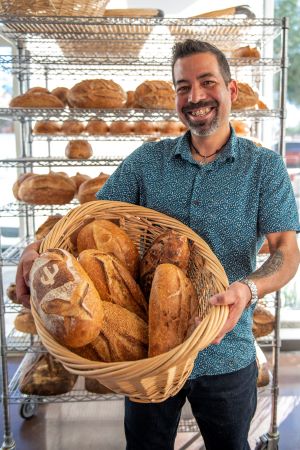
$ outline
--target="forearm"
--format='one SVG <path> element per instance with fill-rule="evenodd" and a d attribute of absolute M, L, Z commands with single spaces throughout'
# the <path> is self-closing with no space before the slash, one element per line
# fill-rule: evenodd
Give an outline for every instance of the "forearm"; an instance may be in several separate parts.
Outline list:
<path fill-rule="evenodd" d="M 284 286 L 293 278 L 297 271 L 300 261 L 299 250 L 296 242 L 293 244 L 285 242 L 277 246 L 270 247 L 271 252 L 270 257 L 262 264 L 263 265 L 247 277 L 255 282 L 258 290 L 258 295 L 260 299 L 267 294 L 278 290 Z"/>

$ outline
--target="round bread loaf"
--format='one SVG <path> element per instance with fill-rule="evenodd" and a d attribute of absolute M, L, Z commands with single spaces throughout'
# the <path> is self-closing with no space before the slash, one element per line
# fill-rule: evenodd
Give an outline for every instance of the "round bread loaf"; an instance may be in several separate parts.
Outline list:
<path fill-rule="evenodd" d="M 249 84 L 240 82 L 237 83 L 238 87 L 238 94 L 237 98 L 232 104 L 232 110 L 245 109 L 250 108 L 254 108 L 258 101 L 258 94 L 251 88 Z"/>
<path fill-rule="evenodd" d="M 87 346 L 92 348 L 98 354 L 98 360 L 106 362 L 121 361 L 131 361 L 141 359 L 147 357 L 148 338 L 148 326 L 142 319 L 135 314 L 116 304 L 108 302 L 103 302 L 104 317 L 101 329 L 97 338 Z"/>
<path fill-rule="evenodd" d="M 113 255 L 108 253 L 103 253 L 98 250 L 89 249 L 80 252 L 78 260 L 93 282 L 102 300 L 111 302 L 117 304 L 141 317 L 146 323 L 148 319 L 148 305 L 140 288 L 132 276 L 129 271 L 121 261 Z"/>
<path fill-rule="evenodd" d="M 62 101 L 65 106 L 68 105 L 67 96 L 67 92 L 68 94 L 69 89 L 65 87 L 57 87 L 51 91 L 51 94 L 57 97 Z"/>
<path fill-rule="evenodd" d="M 15 97 L 10 101 L 9 107 L 36 108 L 63 108 L 64 106 L 63 102 L 54 95 L 42 92 L 30 93 L 31 92 Z"/>
<path fill-rule="evenodd" d="M 76 175 L 70 177 L 71 180 L 75 183 L 76 187 L 76 195 L 77 193 L 79 188 L 82 183 L 86 181 L 91 179 L 91 177 L 87 175 L 77 172 Z"/>
<path fill-rule="evenodd" d="M 139 121 L 134 123 L 134 132 L 135 134 L 146 135 L 150 135 L 158 131 L 158 126 L 157 122 L 143 121 Z"/>
<path fill-rule="evenodd" d="M 55 214 L 57 215 L 52 215 L 47 218 L 46 221 L 39 226 L 35 233 L 35 238 L 36 240 L 40 240 L 44 238 L 58 221 L 63 217 L 61 214 Z"/>
<path fill-rule="evenodd" d="M 111 80 L 97 79 L 93 79 L 91 80 L 85 80 L 77 84 L 70 89 L 67 95 L 68 102 L 72 107 L 79 108 L 121 108 L 125 106 L 127 97 L 125 92 L 120 85 Z"/>
<path fill-rule="evenodd" d="M 77 236 L 77 248 L 79 253 L 87 249 L 96 249 L 104 253 L 111 253 L 123 263 L 135 279 L 137 279 L 139 268 L 139 256 L 138 251 L 134 243 L 130 238 L 127 233 L 118 226 L 110 221 L 106 220 L 102 220 L 95 220 L 83 227 L 79 232 Z"/>
<path fill-rule="evenodd" d="M 19 189 L 23 181 L 24 181 L 28 178 L 33 177 L 31 176 L 36 176 L 36 174 L 29 172 L 31 173 L 25 173 L 20 175 L 13 185 L 12 189 L 14 197 L 18 200 L 20 201 L 21 199 L 19 195 Z"/>
<path fill-rule="evenodd" d="M 6 292 L 7 297 L 14 303 L 19 304 L 16 293 L 16 284 L 14 283 L 9 283 L 11 284 L 7 287 Z"/>
<path fill-rule="evenodd" d="M 103 135 L 107 134 L 109 130 L 109 126 L 108 125 L 105 121 L 101 120 L 89 120 L 87 124 L 85 130 L 88 134 L 93 135 Z"/>
<path fill-rule="evenodd" d="M 243 58 L 243 57 L 255 59 L 259 59 L 261 55 L 260 54 L 259 50 L 255 47 L 245 46 L 236 49 L 232 51 L 232 57 L 237 58 Z"/>
<path fill-rule="evenodd" d="M 38 87 L 33 87 L 27 90 L 26 93 L 26 94 L 31 93 L 31 94 L 40 93 L 45 93 L 49 94 L 50 92 L 47 88 L 36 86 Z"/>
<path fill-rule="evenodd" d="M 275 322 L 275 318 L 273 314 L 271 312 L 261 305 L 257 305 L 254 310 L 253 317 L 253 324 L 252 329 L 254 337 L 256 338 L 265 336 L 269 334 L 274 330 Z"/>
<path fill-rule="evenodd" d="M 132 133 L 134 129 L 134 125 L 132 122 L 124 121 L 114 121 L 116 122 L 112 122 L 110 126 L 110 134 L 130 134 Z"/>
<path fill-rule="evenodd" d="M 73 141 L 69 141 L 65 149 L 65 156 L 70 159 L 86 159 L 90 158 L 93 154 L 92 146 L 91 145 L 88 141 L 84 140 L 71 140 Z"/>
<path fill-rule="evenodd" d="M 195 327 L 195 321 L 198 311 L 198 301 L 196 292 L 191 282 L 181 269 L 172 264 L 160 264 L 157 268 L 155 272 L 152 284 L 149 303 L 149 357 L 155 356 L 166 352 L 181 344 L 191 333 Z"/>
<path fill-rule="evenodd" d="M 16 317 L 15 316 L 14 325 L 15 329 L 21 332 L 26 333 L 33 334 L 37 334 L 37 332 L 33 317 L 31 312 L 30 309 L 25 308 L 21 308 L 23 309 L 18 313 Z"/>
<path fill-rule="evenodd" d="M 81 133 L 85 130 L 85 126 L 84 123 L 77 120 L 67 120 L 62 123 L 61 132 L 66 135 L 76 135 Z"/>
<path fill-rule="evenodd" d="M 172 121 L 162 121 L 158 123 L 158 127 L 159 131 L 162 135 L 178 135 L 182 134 L 182 126 L 180 122 Z"/>
<path fill-rule="evenodd" d="M 40 205 L 45 204 L 51 205 L 54 204 L 62 204 L 69 203 L 73 198 L 76 190 L 75 183 L 67 177 L 63 175 L 52 172 L 46 175 L 37 175 L 25 179 L 21 184 L 19 188 L 18 195 L 21 200 L 27 203 Z"/>
<path fill-rule="evenodd" d="M 36 134 L 56 134 L 61 132 L 61 125 L 59 122 L 51 121 L 37 121 L 33 129 L 33 133 Z"/>
<path fill-rule="evenodd" d="M 93 341 L 98 335 L 102 326 L 103 316 L 103 308 L 101 300 L 98 293 L 89 277 L 75 258 L 68 252 L 62 249 L 51 249 L 40 255 L 34 262 L 30 274 L 30 285 L 31 299 L 39 315 L 50 334 L 62 344 L 71 347 L 81 347 Z"/>
<path fill-rule="evenodd" d="M 175 109 L 175 92 L 171 84 L 171 83 L 161 80 L 147 80 L 138 86 L 135 91 L 135 103 L 143 108 L 156 109 Z"/>
<path fill-rule="evenodd" d="M 102 187 L 109 177 L 109 175 L 102 173 L 97 177 L 93 178 L 83 182 L 80 186 L 77 195 L 78 199 L 81 204 L 87 202 L 96 200 L 96 194 Z"/>

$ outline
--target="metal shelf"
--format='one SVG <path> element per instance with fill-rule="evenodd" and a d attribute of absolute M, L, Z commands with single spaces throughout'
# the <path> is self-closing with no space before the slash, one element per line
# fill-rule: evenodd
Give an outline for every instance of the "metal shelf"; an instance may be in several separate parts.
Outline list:
<path fill-rule="evenodd" d="M 65 141 L 76 140 L 101 141 L 121 142 L 128 141 L 144 141 L 146 142 L 168 137 L 178 137 L 178 135 L 162 135 L 156 131 L 150 135 L 141 135 L 130 133 L 132 134 L 127 134 L 115 135 L 111 134 L 99 135 L 93 135 L 87 134 L 84 132 L 76 135 L 68 135 L 60 134 L 46 135 L 40 134 L 32 135 L 32 141 Z"/>
<path fill-rule="evenodd" d="M 33 345 L 34 343 L 38 343 L 39 339 L 37 335 L 32 335 L 27 333 L 23 333 L 13 329 L 8 335 L 6 339 L 6 344 L 3 344 L 4 349 L 5 353 L 23 353 L 27 351 L 31 351 L 32 352 L 36 351 Z"/>
<path fill-rule="evenodd" d="M 127 49 L 127 55 L 131 44 L 139 44 L 147 39 L 154 51 L 157 50 L 157 43 L 168 48 L 175 40 L 182 40 L 189 37 L 196 37 L 203 40 L 212 41 L 230 49 L 246 44 L 262 44 L 274 39 L 281 31 L 281 19 L 241 19 L 237 18 L 201 19 L 156 18 L 84 17 L 31 17 L 1 16 L 0 21 L 2 25 L 1 32 L 6 38 L 16 41 L 21 37 L 26 42 L 35 41 L 56 40 L 64 42 L 69 41 L 94 41 L 109 42 L 111 49 L 115 43 L 124 43 L 121 49 Z"/>
<path fill-rule="evenodd" d="M 12 265 L 17 265 L 19 261 L 22 252 L 27 245 L 33 242 L 33 236 L 29 237 L 22 238 L 16 245 L 10 247 L 4 251 L 0 253 L 0 266 L 7 265 L 5 266 Z M 19 213 L 20 210 L 24 213 L 18 217 L 26 217 L 26 211 L 25 204 L 19 209 L 17 204 L 10 204 L 0 207 L 1 217 L 16 217 Z M 9 211 L 11 205 L 13 210 L 12 209 L 11 214 Z"/>
<path fill-rule="evenodd" d="M 0 212 L 2 217 L 42 217 L 59 213 L 63 215 L 65 214 L 72 208 L 79 205 L 78 201 L 74 200 L 71 203 L 63 205 L 31 205 L 20 202 L 18 203 L 10 203 L 1 207 Z M 10 249 L 12 253 L 8 255 L 10 259 L 14 259 L 14 248 L 16 251 L 16 255 L 21 253 L 23 243 L 21 242 L 19 247 L 10 247 L 9 249 L 2 253 L 2 259 L 6 258 Z M 30 242 L 28 238 L 28 243 L 32 242 L 32 238 Z"/>
<path fill-rule="evenodd" d="M 19 158 L 3 160 L 0 161 L 0 167 L 5 168 L 27 168 L 32 169 L 33 166 L 42 168 L 61 167 L 92 167 L 90 166 L 99 167 L 116 167 L 123 161 L 124 157 L 103 157 L 100 159 L 94 158 L 83 160 L 72 160 L 64 158 L 32 157 L 30 158 Z M 33 205 L 27 205 L 29 209 Z M 47 207 L 50 208 L 51 204 Z M 54 207 L 56 208 L 56 204 Z"/>
<path fill-rule="evenodd" d="M 55 56 L 41 55 L 30 55 L 26 54 L 20 56 L 0 55 L 0 65 L 3 71 L 16 75 L 25 74 L 31 76 L 44 78 L 46 72 L 48 78 L 56 78 L 58 74 L 63 79 L 72 76 L 95 76 L 96 72 L 98 77 L 115 76 L 125 78 L 136 78 L 144 76 L 156 78 L 164 78 L 171 79 L 171 62 L 170 57 L 162 58 L 160 56 L 152 57 L 141 56 L 140 58 L 133 56 L 130 58 L 127 54 L 123 56 L 119 56 L 111 55 L 110 57 L 100 56 L 96 59 L 90 56 L 66 56 L 59 54 Z M 277 73 L 281 67 L 281 60 L 268 58 L 257 59 L 241 58 L 228 58 L 229 63 L 235 73 L 242 71 L 244 76 L 256 76 L 268 73 Z"/>
<path fill-rule="evenodd" d="M 121 109 L 77 109 L 79 108 L 65 109 L 58 108 L 56 109 L 48 108 L 44 109 L 32 108 L 0 108 L 0 119 L 9 119 L 18 121 L 35 120 L 62 120 L 75 119 L 83 121 L 94 118 L 106 120 L 111 122 L 117 120 L 135 121 L 146 120 L 154 121 L 165 120 L 178 120 L 175 110 Z M 235 110 L 231 112 L 231 118 L 268 118 L 281 117 L 281 111 L 276 109 L 272 110 L 264 110 L 249 109 L 245 110 Z"/>

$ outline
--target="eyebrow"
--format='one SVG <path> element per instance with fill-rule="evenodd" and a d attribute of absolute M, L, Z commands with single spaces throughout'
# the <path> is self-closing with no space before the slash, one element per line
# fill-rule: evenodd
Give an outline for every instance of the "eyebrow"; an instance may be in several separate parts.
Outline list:
<path fill-rule="evenodd" d="M 205 72 L 207 73 L 204 73 L 198 76 L 197 77 L 198 80 L 208 77 L 212 77 L 211 76 L 215 77 L 215 74 L 214 74 L 210 72 Z M 186 82 L 188 82 L 188 80 L 182 79 L 175 81 L 175 85 Z"/>

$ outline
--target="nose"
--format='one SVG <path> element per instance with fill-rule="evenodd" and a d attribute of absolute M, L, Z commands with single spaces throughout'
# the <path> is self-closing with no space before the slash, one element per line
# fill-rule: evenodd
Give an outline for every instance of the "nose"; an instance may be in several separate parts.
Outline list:
<path fill-rule="evenodd" d="M 205 89 L 198 83 L 194 83 L 190 88 L 188 99 L 189 102 L 192 103 L 197 103 L 205 98 L 206 98 L 206 96 Z"/>

